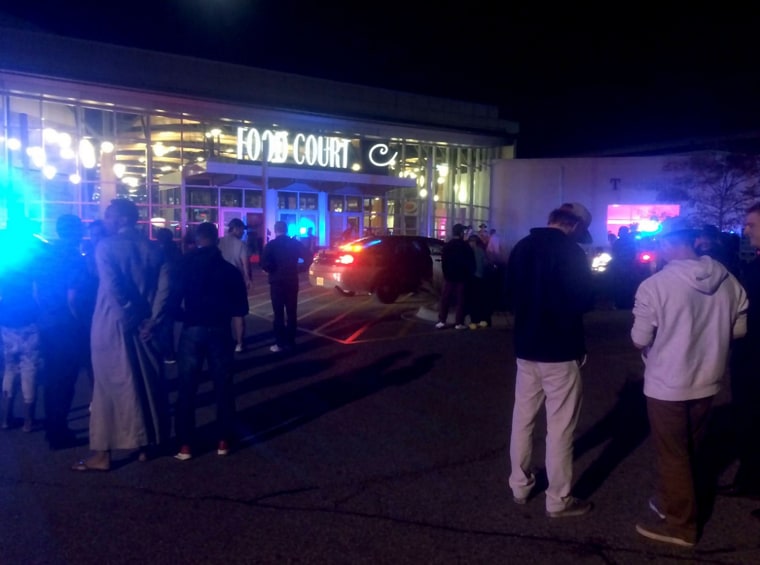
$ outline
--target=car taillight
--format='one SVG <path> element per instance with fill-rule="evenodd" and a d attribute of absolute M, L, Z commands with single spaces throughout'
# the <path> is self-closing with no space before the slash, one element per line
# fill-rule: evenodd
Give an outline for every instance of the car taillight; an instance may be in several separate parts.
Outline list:
<path fill-rule="evenodd" d="M 343 254 L 345 255 L 341 255 L 337 258 L 336 259 L 336 263 L 342 264 L 345 265 L 351 264 L 353 263 L 355 259 L 353 255 L 349 254 Z"/>
<path fill-rule="evenodd" d="M 643 252 L 639 254 L 639 262 L 644 263 L 650 263 L 654 261 L 656 256 L 652 253 L 647 252 Z"/>

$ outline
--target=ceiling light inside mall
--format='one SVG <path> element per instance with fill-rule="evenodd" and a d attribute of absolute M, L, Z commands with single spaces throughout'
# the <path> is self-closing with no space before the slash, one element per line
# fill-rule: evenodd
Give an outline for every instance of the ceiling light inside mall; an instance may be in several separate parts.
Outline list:
<path fill-rule="evenodd" d="M 115 148 L 113 143 L 109 141 L 103 141 L 101 144 L 100 149 L 101 147 L 101 152 L 104 153 L 109 154 L 113 152 Z"/>
<path fill-rule="evenodd" d="M 351 167 L 352 171 L 357 172 L 361 170 L 361 165 L 358 163 L 354 163 Z"/>
<path fill-rule="evenodd" d="M 54 166 L 50 165 L 45 165 L 42 170 L 43 174 L 44 175 L 46 179 L 51 180 L 54 178 L 57 173 L 57 169 Z"/>
<path fill-rule="evenodd" d="M 79 145 L 79 155 L 83 166 L 88 169 L 94 168 L 97 162 L 97 159 L 94 147 L 90 140 L 85 138 L 80 140 Z"/>
<path fill-rule="evenodd" d="M 168 153 L 177 149 L 173 146 L 169 147 L 160 142 L 158 142 L 153 145 L 153 150 L 154 154 L 158 157 L 163 157 Z"/>
<path fill-rule="evenodd" d="M 32 161 L 33 166 L 37 168 L 41 168 L 45 165 L 46 161 L 46 156 L 44 151 L 42 147 L 36 146 L 30 146 L 32 147 L 27 147 L 26 152 L 27 155 Z"/>
<path fill-rule="evenodd" d="M 443 176 L 441 176 L 437 178 L 437 184 L 442 185 L 446 182 L 446 178 Z"/>
<path fill-rule="evenodd" d="M 139 183 L 139 179 L 135 177 L 126 177 L 122 179 L 124 183 L 125 184 L 133 188 L 137 187 Z"/>
<path fill-rule="evenodd" d="M 163 166 L 159 169 L 163 172 L 167 172 L 172 170 L 173 169 L 171 166 L 167 165 Z"/>
<path fill-rule="evenodd" d="M 440 195 L 436 194 L 433 196 L 433 200 L 436 202 L 440 201 L 439 200 L 439 196 Z"/>
<path fill-rule="evenodd" d="M 449 168 L 448 164 L 440 164 L 436 166 L 436 167 L 440 176 L 444 177 L 448 175 L 449 169 Z"/>
<path fill-rule="evenodd" d="M 76 155 L 72 148 L 70 147 L 63 147 L 60 151 L 60 157 L 63 159 L 74 159 Z"/>
<path fill-rule="evenodd" d="M 20 149 L 21 147 L 21 141 L 15 138 L 8 138 L 6 142 L 6 145 L 9 150 L 15 151 Z"/>
<path fill-rule="evenodd" d="M 65 132 L 60 132 L 57 136 L 57 142 L 60 147 L 70 147 L 72 143 L 71 135 Z"/>
<path fill-rule="evenodd" d="M 45 128 L 43 131 L 43 139 L 45 143 L 52 144 L 57 142 L 58 138 L 58 133 L 56 129 L 50 128 Z"/>
<path fill-rule="evenodd" d="M 458 197 L 459 202 L 462 203 L 466 203 L 468 199 L 468 196 L 466 188 L 462 188 L 459 192 Z"/>
<path fill-rule="evenodd" d="M 421 198 L 425 198 L 428 196 L 428 192 L 427 189 L 423 188 L 419 191 L 419 197 Z"/>
<path fill-rule="evenodd" d="M 113 171 L 114 175 L 118 178 L 122 178 L 123 176 L 126 172 L 126 167 L 124 164 L 120 163 L 116 163 L 113 167 Z"/>
<path fill-rule="evenodd" d="M 221 135 L 222 134 L 222 130 L 218 128 L 214 128 L 206 132 L 205 136 L 209 138 L 212 137 L 217 137 Z"/>
<path fill-rule="evenodd" d="M 69 179 L 70 183 L 75 184 L 79 184 L 81 181 L 81 177 L 78 173 L 73 173 L 69 175 Z"/>
<path fill-rule="evenodd" d="M 425 179 L 424 175 L 419 175 L 417 178 L 417 183 L 419 187 L 424 187 L 425 185 Z"/>

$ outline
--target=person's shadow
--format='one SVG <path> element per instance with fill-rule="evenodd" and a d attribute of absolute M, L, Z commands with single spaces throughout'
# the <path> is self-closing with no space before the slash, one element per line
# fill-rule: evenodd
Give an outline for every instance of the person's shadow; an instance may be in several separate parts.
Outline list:
<path fill-rule="evenodd" d="M 440 355 L 436 354 L 423 355 L 413 359 L 408 364 L 395 368 L 391 368 L 400 360 L 410 355 L 409 350 L 388 355 L 364 367 L 307 385 L 297 390 L 255 405 L 236 414 L 240 448 L 258 444 L 293 430 L 329 412 L 375 393 L 389 386 L 400 386 L 426 375 L 433 369 Z M 197 437 L 208 449 L 213 443 L 212 437 L 215 421 L 198 428 Z"/>
<path fill-rule="evenodd" d="M 629 375 L 618 394 L 618 400 L 612 409 L 599 421 L 574 442 L 574 455 L 576 459 L 600 444 L 608 442 L 601 453 L 581 475 L 573 488 L 574 495 L 583 499 L 589 498 L 603 483 L 616 467 L 646 439 L 650 430 L 647 414 L 646 399 L 643 393 L 643 379 L 634 375 Z"/>

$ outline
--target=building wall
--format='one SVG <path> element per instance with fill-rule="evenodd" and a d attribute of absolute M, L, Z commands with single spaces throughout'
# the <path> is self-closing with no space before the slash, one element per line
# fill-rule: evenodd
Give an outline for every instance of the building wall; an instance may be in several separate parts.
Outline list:
<path fill-rule="evenodd" d="M 529 232 L 532 227 L 545 226 L 549 211 L 565 202 L 580 202 L 588 208 L 593 218 L 590 230 L 595 245 L 607 245 L 607 206 L 615 204 L 649 204 L 657 202 L 657 192 L 673 180 L 673 173 L 664 171 L 665 164 L 674 159 L 684 158 L 680 154 L 647 157 L 571 158 L 541 159 L 509 159 L 495 160 L 492 165 L 491 208 L 491 226 L 501 232 L 505 244 L 510 247 Z"/>

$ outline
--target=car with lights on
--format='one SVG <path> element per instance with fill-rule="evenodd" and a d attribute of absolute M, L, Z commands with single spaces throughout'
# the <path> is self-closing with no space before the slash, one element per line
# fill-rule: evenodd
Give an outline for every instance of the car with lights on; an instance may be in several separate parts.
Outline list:
<path fill-rule="evenodd" d="M 441 254 L 444 242 L 437 239 L 420 236 L 405 236 L 389 235 L 365 237 L 335 248 L 320 250 L 315 256 L 309 271 L 309 281 L 312 286 L 332 288 L 347 296 L 358 294 L 375 294 L 380 302 L 388 304 L 396 301 L 401 294 L 436 289 L 442 285 L 441 264 Z"/>

